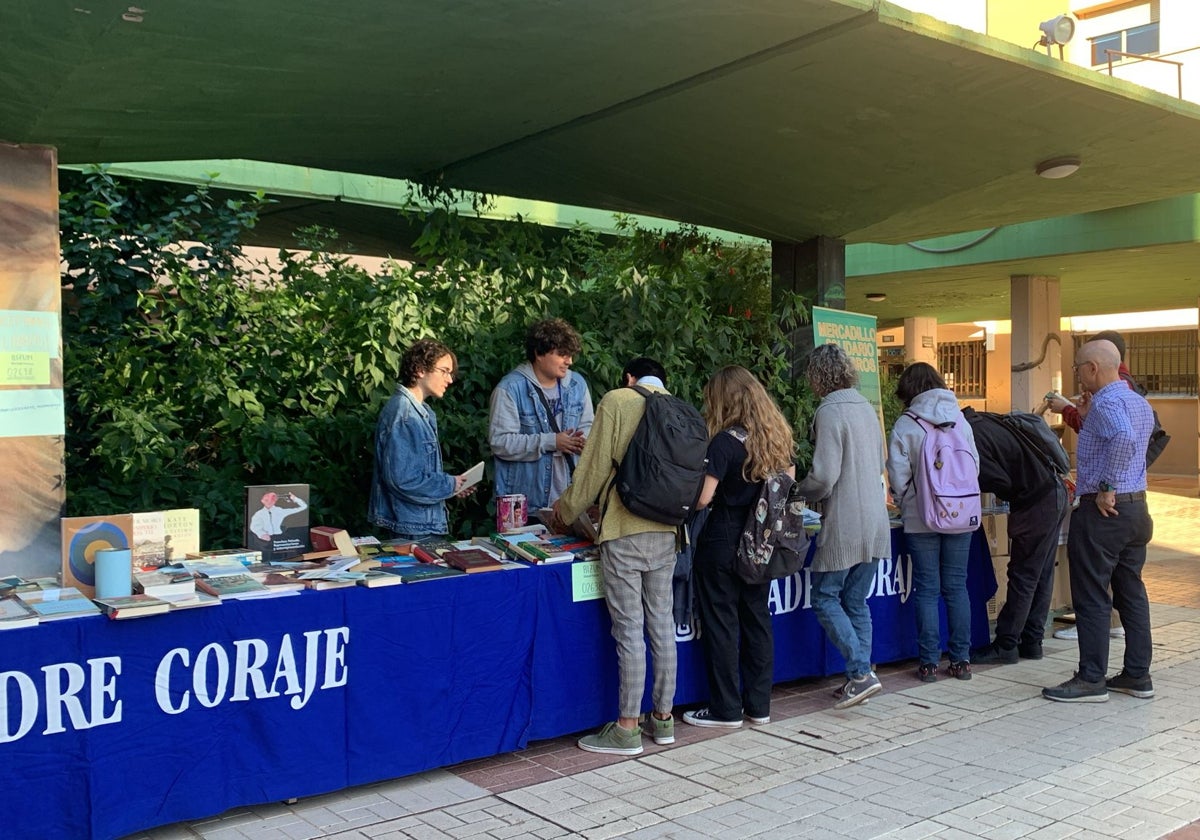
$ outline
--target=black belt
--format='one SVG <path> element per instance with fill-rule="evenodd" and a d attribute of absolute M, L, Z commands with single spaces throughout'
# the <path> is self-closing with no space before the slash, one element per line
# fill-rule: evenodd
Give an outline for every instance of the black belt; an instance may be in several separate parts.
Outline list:
<path fill-rule="evenodd" d="M 1127 502 L 1142 501 L 1146 499 L 1146 491 L 1136 491 L 1127 493 L 1119 493 L 1115 495 L 1115 502 L 1120 503 Z M 1083 494 L 1078 498 L 1083 499 L 1094 499 L 1098 494 L 1094 493 Z"/>

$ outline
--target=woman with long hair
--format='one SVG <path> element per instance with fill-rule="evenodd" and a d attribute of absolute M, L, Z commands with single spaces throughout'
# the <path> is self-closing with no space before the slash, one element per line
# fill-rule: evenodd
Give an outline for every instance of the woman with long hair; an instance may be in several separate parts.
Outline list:
<path fill-rule="evenodd" d="M 683 721 L 696 726 L 741 728 L 744 714 L 754 724 L 768 724 L 773 680 L 773 638 L 768 603 L 770 583 L 747 584 L 735 569 L 738 543 L 750 509 L 757 500 L 764 479 L 784 471 L 794 476 L 794 441 L 789 423 L 759 381 L 742 366 L 726 366 L 715 373 L 704 387 L 704 412 L 710 436 L 707 473 L 701 490 L 700 505 L 712 508 L 695 550 L 693 570 L 698 599 L 700 631 L 710 692 L 709 707 L 685 713 Z"/>
<path fill-rule="evenodd" d="M 942 652 L 938 600 L 940 595 L 945 604 L 949 629 L 949 675 L 961 680 L 971 679 L 970 656 L 971 609 L 966 585 L 971 533 L 948 534 L 931 530 L 925 523 L 918 503 L 915 483 L 926 432 L 920 420 L 934 426 L 952 423 L 962 432 L 978 468 L 979 458 L 970 424 L 966 422 L 955 397 L 935 368 L 922 361 L 906 367 L 898 379 L 896 391 L 906 410 L 895 422 L 891 436 L 887 466 L 892 495 L 901 512 L 906 544 L 913 563 L 913 585 L 915 592 L 919 654 L 918 679 L 934 683 Z"/>
<path fill-rule="evenodd" d="M 800 482 L 799 490 L 809 498 L 823 502 L 823 521 L 811 570 L 811 594 L 814 611 L 828 638 L 844 657 L 846 678 L 835 705 L 838 709 L 856 705 L 881 690 L 881 684 L 872 669 L 873 624 L 866 600 L 873 586 L 880 559 L 891 556 L 891 537 L 882 478 L 884 470 L 884 442 L 876 409 L 855 389 L 859 376 L 852 360 L 837 343 L 815 347 L 809 358 L 807 374 L 811 389 L 821 400 L 813 419 L 814 454 L 809 474 Z"/>

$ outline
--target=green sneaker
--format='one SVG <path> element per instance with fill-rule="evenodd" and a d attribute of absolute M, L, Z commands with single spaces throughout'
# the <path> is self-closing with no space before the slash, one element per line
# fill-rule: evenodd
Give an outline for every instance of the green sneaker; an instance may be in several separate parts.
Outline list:
<path fill-rule="evenodd" d="M 645 733 L 653 738 L 655 744 L 660 745 L 669 745 L 675 743 L 674 728 L 674 717 L 670 717 L 665 720 L 661 720 L 653 714 L 648 716 L 647 724 L 649 725 Z"/>
<path fill-rule="evenodd" d="M 615 721 L 607 724 L 596 734 L 582 737 L 576 742 L 579 748 L 590 752 L 623 755 L 637 755 L 643 752 L 640 728 L 632 731 L 622 729 Z"/>

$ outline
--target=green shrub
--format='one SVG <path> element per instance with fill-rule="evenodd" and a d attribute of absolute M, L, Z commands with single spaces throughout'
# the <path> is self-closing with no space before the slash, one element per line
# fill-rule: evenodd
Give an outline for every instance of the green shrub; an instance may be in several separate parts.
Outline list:
<path fill-rule="evenodd" d="M 439 209 L 423 213 L 418 264 L 393 263 L 375 275 L 323 249 L 323 231 L 306 231 L 302 243 L 317 250 L 282 250 L 271 264 L 245 260 L 237 244 L 265 204 L 261 196 L 224 202 L 207 189 L 118 180 L 103 170 L 65 177 L 61 211 L 64 270 L 64 344 L 67 409 L 67 505 L 69 515 L 199 506 L 205 547 L 240 546 L 245 484 L 307 483 L 312 486 L 311 521 L 371 533 L 366 517 L 376 416 L 393 389 L 399 355 L 417 337 L 435 336 L 456 350 L 461 375 L 437 409 L 447 470 L 459 471 L 486 456 L 487 399 L 498 378 L 523 359 L 523 335 L 529 322 L 559 315 L 578 327 L 585 345 L 575 364 L 598 401 L 633 355 L 654 355 L 666 365 L 673 391 L 698 403 L 705 379 L 723 363 L 745 364 L 764 381 L 795 426 L 802 462 L 807 460 L 807 428 L 815 402 L 804 383 L 789 380 L 785 336 L 807 317 L 802 301 L 790 298 L 771 312 L 769 256 L 763 249 L 722 245 L 691 230 L 665 234 L 621 222 L 623 236 L 606 238 L 582 229 L 551 238 L 533 224 L 489 224 Z M 450 502 L 454 533 L 486 532 L 493 510 L 486 487 L 470 499 Z"/>

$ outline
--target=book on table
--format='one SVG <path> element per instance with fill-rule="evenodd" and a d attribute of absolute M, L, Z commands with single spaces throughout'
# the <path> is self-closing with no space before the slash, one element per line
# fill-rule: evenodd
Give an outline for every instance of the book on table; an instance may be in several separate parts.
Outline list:
<path fill-rule="evenodd" d="M 185 570 L 173 570 L 161 567 L 152 571 L 135 571 L 133 586 L 135 592 L 155 597 L 183 595 L 195 593 L 195 579 L 193 573 Z"/>
<path fill-rule="evenodd" d="M 422 562 L 429 563 L 444 563 L 443 556 L 448 552 L 457 550 L 458 546 L 454 542 L 440 538 L 425 538 L 412 543 L 412 555 Z"/>
<path fill-rule="evenodd" d="M 171 607 L 169 603 L 152 596 L 141 594 L 134 595 L 92 599 L 102 612 L 111 619 L 118 620 L 142 617 L 168 612 Z"/>
<path fill-rule="evenodd" d="M 39 624 L 39 614 L 21 599 L 13 595 L 0 598 L 0 629 L 12 629 Z"/>
<path fill-rule="evenodd" d="M 525 533 L 493 533 L 490 538 L 474 538 L 478 542 L 487 539 L 494 548 L 498 548 L 511 556 L 536 564 L 548 564 L 574 561 L 575 555 L 570 551 L 564 550 L 544 539 L 544 532 L 527 532 Z"/>
<path fill-rule="evenodd" d="M 130 513 L 109 516 L 63 517 L 60 521 L 61 553 L 61 578 L 63 587 L 78 589 L 85 597 L 90 598 L 95 594 L 95 553 L 102 549 L 118 549 L 133 548 L 133 518 Z"/>
<path fill-rule="evenodd" d="M 365 571 L 363 579 L 357 581 L 357 585 L 369 588 L 383 587 L 402 584 L 405 581 L 398 575 L 385 572 L 378 568 Z M 428 568 L 438 568 L 434 566 L 428 566 Z"/>
<path fill-rule="evenodd" d="M 502 563 L 493 555 L 481 548 L 469 548 L 450 551 L 444 554 L 443 558 L 447 566 L 468 573 L 475 573 L 489 571 L 497 571 L 504 568 Z"/>
<path fill-rule="evenodd" d="M 272 560 L 286 559 L 312 549 L 308 502 L 310 498 L 310 486 L 306 484 L 275 484 L 245 486 L 244 525 L 244 544 L 253 547 L 262 546 Z"/>
<path fill-rule="evenodd" d="M 187 560 L 230 559 L 238 561 L 245 565 L 264 562 L 263 551 L 244 547 L 227 549 L 212 549 L 200 551 L 188 552 L 183 558 Z"/>
<path fill-rule="evenodd" d="M 408 563 L 398 563 L 380 567 L 377 572 L 399 578 L 404 583 L 422 582 L 435 579 L 464 576 L 466 572 L 440 564 L 420 562 L 412 562 Z"/>
<path fill-rule="evenodd" d="M 158 596 L 160 600 L 166 601 L 172 610 L 178 610 L 220 605 L 221 601 L 219 597 L 197 590 L 188 595 L 172 595 Z"/>
<path fill-rule="evenodd" d="M 100 608 L 78 589 L 73 587 L 50 588 L 33 591 L 19 592 L 18 597 L 39 614 L 41 621 L 59 620 L 100 614 Z"/>
<path fill-rule="evenodd" d="M 201 592 L 224 599 L 245 599 L 259 597 L 268 597 L 273 593 L 261 582 L 248 573 L 233 575 L 222 575 L 214 577 L 196 577 L 196 588 Z"/>

